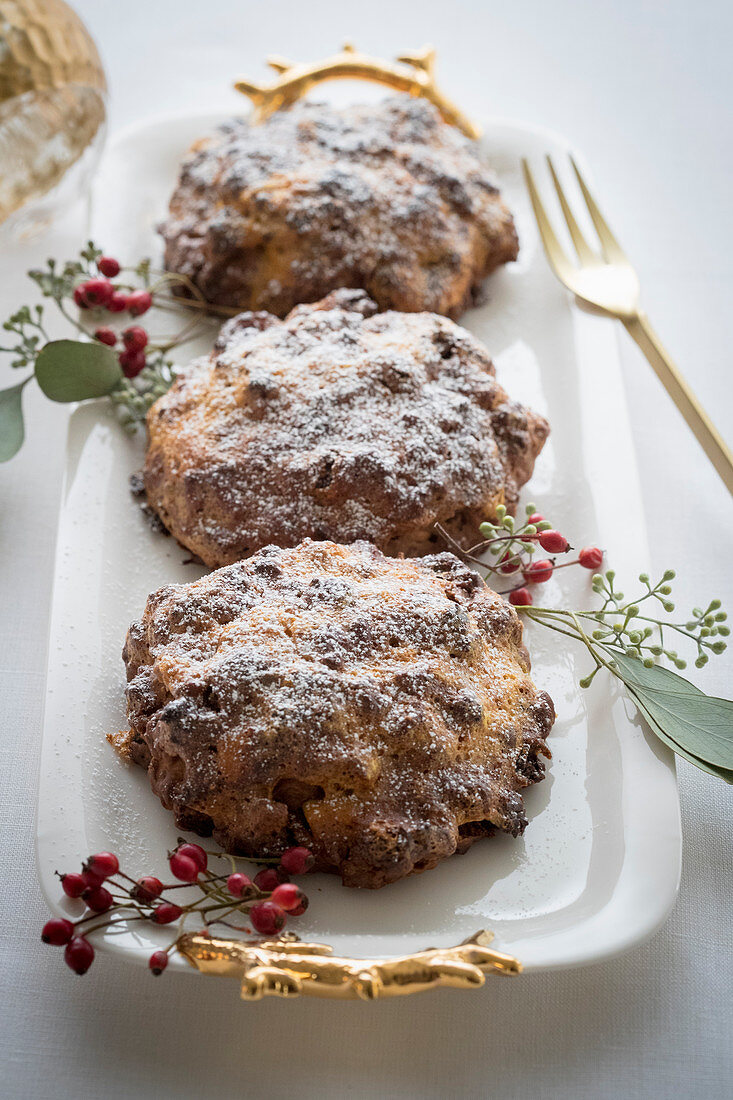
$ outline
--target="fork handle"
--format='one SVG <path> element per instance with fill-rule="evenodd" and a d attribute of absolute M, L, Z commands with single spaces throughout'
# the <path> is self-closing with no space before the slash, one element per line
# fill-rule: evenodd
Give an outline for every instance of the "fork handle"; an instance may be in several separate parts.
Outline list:
<path fill-rule="evenodd" d="M 683 416 L 729 491 L 733 495 L 733 456 L 706 412 L 665 349 L 645 314 L 640 312 L 637 316 L 623 322 L 627 330 L 642 350 L 663 385 Z"/>

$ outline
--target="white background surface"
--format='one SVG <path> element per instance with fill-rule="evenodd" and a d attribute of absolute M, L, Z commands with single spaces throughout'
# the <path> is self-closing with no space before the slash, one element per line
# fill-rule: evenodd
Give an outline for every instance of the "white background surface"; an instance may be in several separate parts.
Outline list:
<path fill-rule="evenodd" d="M 32 836 L 52 559 L 64 440 L 64 410 L 27 395 L 28 442 L 22 454 L 0 472 L 0 646 L 1 918 L 0 961 L 4 1001 L 0 1025 L 1 1091 L 14 1098 L 274 1096 L 486 1097 L 728 1097 L 731 1077 L 731 790 L 680 763 L 685 849 L 682 889 L 676 911 L 662 932 L 617 961 L 566 973 L 490 982 L 479 993 L 445 993 L 374 1005 L 301 1002 L 239 1005 L 235 984 L 167 974 L 158 980 L 105 956 L 80 980 L 38 938 L 44 912 L 34 875 Z M 169 109 L 237 107 L 228 85 L 234 75 L 264 76 L 260 61 L 269 50 L 304 59 L 322 55 L 351 37 L 363 48 L 387 56 L 431 41 L 438 47 L 441 84 L 469 113 L 509 115 L 559 129 L 587 153 L 608 217 L 639 267 L 648 312 L 730 441 L 733 256 L 730 192 L 733 164 L 730 48 L 733 20 L 728 3 L 554 0 L 526 2 L 318 3 L 175 0 L 76 3 L 99 44 L 110 75 L 112 128 Z M 637 350 L 620 334 L 655 569 L 676 566 L 678 605 L 691 605 L 718 594 L 733 611 L 731 502 Z M 16 276 L 18 257 L 0 257 L 0 300 L 3 316 L 27 297 Z M 708 691 L 731 695 L 730 658 L 724 657 L 695 679 Z"/>

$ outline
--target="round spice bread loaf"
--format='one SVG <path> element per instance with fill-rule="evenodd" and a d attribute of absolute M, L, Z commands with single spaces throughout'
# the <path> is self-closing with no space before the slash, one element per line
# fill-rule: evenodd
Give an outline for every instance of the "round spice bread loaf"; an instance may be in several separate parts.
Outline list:
<path fill-rule="evenodd" d="M 472 335 L 437 314 L 376 313 L 376 304 L 362 291 L 341 289 L 317 304 L 297 307 L 283 322 L 268 313 L 245 313 L 226 323 L 210 358 L 195 361 L 149 411 L 144 484 L 149 504 L 176 538 L 211 568 L 237 561 L 269 543 L 292 547 L 306 537 L 346 542 L 367 538 L 388 553 L 423 554 L 438 547 L 437 522 L 467 546 L 479 541 L 478 527 L 501 503 L 514 511 L 520 486 L 527 481 L 550 429 L 545 419 L 511 400 L 496 380 L 488 352 Z"/>
<path fill-rule="evenodd" d="M 246 561 L 218 570 L 193 583 L 165 586 L 150 596 L 142 618 L 131 625 L 124 648 L 130 733 L 122 750 L 147 769 L 152 788 L 182 828 L 213 836 L 228 852 L 273 857 L 295 844 L 312 848 L 319 869 L 339 874 L 348 886 L 378 887 L 426 869 L 498 829 L 517 836 L 527 825 L 521 791 L 544 776 L 545 739 L 555 718 L 551 699 L 533 686 L 517 612 L 448 552 L 419 559 L 393 559 L 366 542 L 347 546 L 307 540 L 294 549 L 267 547 Z"/>
<path fill-rule="evenodd" d="M 427 310 L 457 317 L 470 305 L 483 278 L 498 266 L 517 258 L 518 246 L 514 225 L 479 146 L 446 122 L 428 101 L 401 94 L 376 104 L 337 108 L 322 103 L 302 102 L 274 114 L 258 126 L 245 119 L 234 119 L 194 145 L 182 166 L 167 220 L 162 224 L 166 269 L 188 276 L 210 302 L 285 316 L 297 303 L 314 301 L 340 286 L 365 288 L 382 309 Z"/>

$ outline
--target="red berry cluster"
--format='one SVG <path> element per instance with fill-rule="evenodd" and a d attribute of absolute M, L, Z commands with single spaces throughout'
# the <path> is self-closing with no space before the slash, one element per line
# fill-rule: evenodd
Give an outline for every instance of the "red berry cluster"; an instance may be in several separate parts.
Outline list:
<path fill-rule="evenodd" d="M 559 565 L 553 560 L 548 559 L 530 562 L 523 570 L 524 585 L 519 586 L 508 593 L 509 602 L 515 606 L 530 606 L 533 602 L 533 598 L 526 584 L 540 584 L 549 580 L 557 568 L 578 564 L 584 567 L 595 571 L 599 568 L 603 560 L 603 551 L 596 547 L 586 547 L 580 551 L 577 560 L 564 562 Z M 555 535 L 560 534 L 552 530 L 551 534 Z M 566 551 L 570 547 L 566 544 Z"/>
<path fill-rule="evenodd" d="M 498 560 L 495 570 L 505 575 L 510 575 L 521 571 L 523 582 L 505 594 L 513 606 L 530 606 L 533 602 L 532 594 L 527 586 L 545 583 L 551 578 L 556 569 L 577 564 L 596 571 L 603 561 L 603 551 L 596 547 L 586 547 L 580 551 L 577 559 L 559 564 L 552 558 L 537 560 L 529 558 L 513 549 L 514 539 L 510 536 L 502 536 L 508 539 L 510 546 Z M 531 512 L 527 517 L 525 525 L 516 533 L 516 539 L 521 543 L 535 543 L 548 553 L 554 555 L 567 553 L 571 548 L 569 541 L 561 532 L 553 528 L 540 512 Z M 480 547 L 484 549 L 494 540 L 490 539 Z"/>
<path fill-rule="evenodd" d="M 198 912 L 207 927 L 237 912 L 246 914 L 255 932 L 270 936 L 281 932 L 288 917 L 300 916 L 308 907 L 308 898 L 290 879 L 290 874 L 301 874 L 310 870 L 314 862 L 311 852 L 304 847 L 293 847 L 284 852 L 277 867 L 265 867 L 251 879 L 245 873 L 216 874 L 208 869 L 209 854 L 225 859 L 217 853 L 208 853 L 198 844 L 181 842 L 169 856 L 170 871 L 178 883 L 164 884 L 156 876 L 147 876 L 134 880 L 121 871 L 117 857 L 107 851 L 89 857 L 79 873 L 60 874 L 62 889 L 68 897 L 85 901 L 88 912 L 79 919 L 53 918 L 44 925 L 41 936 L 45 943 L 65 947 L 65 962 L 78 974 L 84 974 L 92 964 L 96 953 L 88 937 L 91 932 L 120 920 L 147 920 L 160 925 L 173 924 L 185 914 Z M 166 891 L 197 886 L 201 895 L 193 902 L 178 904 L 162 897 Z M 175 949 L 175 940 L 167 949 L 154 952 L 149 959 L 149 967 L 155 975 L 166 969 L 170 952 Z M 97 918 L 111 912 L 126 915 Z"/>
<path fill-rule="evenodd" d="M 526 509 L 526 519 L 517 527 L 514 518 L 508 515 L 506 507 L 502 505 L 496 509 L 495 522 L 489 521 L 481 524 L 479 529 L 484 537 L 481 542 L 467 549 L 460 545 L 444 527 L 436 523 L 436 530 L 461 558 L 482 569 L 487 580 L 494 574 L 511 575 L 521 573 L 522 580 L 512 589 L 501 593 L 515 606 L 532 606 L 533 600 L 528 586 L 544 583 L 552 577 L 556 569 L 572 565 L 578 565 L 596 571 L 603 561 L 603 551 L 596 547 L 586 547 L 580 551 L 577 559 L 559 563 L 552 557 L 535 561 L 532 556 L 537 545 L 551 555 L 566 554 L 572 549 L 566 537 L 529 504 Z M 490 566 L 482 555 L 488 553 L 495 555 L 495 563 Z"/>
<path fill-rule="evenodd" d="M 531 560 L 523 565 L 516 557 L 512 557 L 502 568 L 502 572 L 517 572 L 521 567 L 524 584 L 517 587 L 508 593 L 509 602 L 516 606 L 527 606 L 533 604 L 532 596 L 526 585 L 544 583 L 552 577 L 556 565 L 553 559 Z M 566 553 L 570 548 L 569 542 L 559 531 L 547 526 L 544 515 L 535 511 L 527 517 L 527 524 L 533 526 L 544 525 L 546 529 L 539 529 L 536 534 L 523 536 L 523 541 L 535 541 L 546 551 L 553 554 Z M 507 552 L 503 558 L 510 557 Z"/>
<path fill-rule="evenodd" d="M 104 913 L 114 905 L 113 894 L 102 884 L 119 872 L 119 861 L 113 853 L 103 852 L 90 857 L 83 866 L 81 873 L 68 873 L 60 876 L 63 890 L 69 898 L 82 898 L 93 916 Z M 94 947 L 85 936 L 78 934 L 78 926 L 91 918 L 87 917 L 75 922 L 62 918 L 53 918 L 46 923 L 42 931 L 43 942 L 58 946 L 65 945 L 65 960 L 68 966 L 80 975 L 88 970 L 95 957 Z"/>
<path fill-rule="evenodd" d="M 462 557 L 485 568 L 487 563 L 476 555 L 488 551 L 497 556 L 495 564 L 489 567 L 489 572 L 505 575 L 521 574 L 521 580 L 509 591 L 503 593 L 514 606 L 530 606 L 534 602 L 529 587 L 549 581 L 556 569 L 576 565 L 596 571 L 603 561 L 603 551 L 596 547 L 583 547 L 576 559 L 558 563 L 555 556 L 568 553 L 572 549 L 567 538 L 552 526 L 541 513 L 534 511 L 534 505 L 528 505 L 526 519 L 517 527 L 504 506 L 497 510 L 497 522 L 482 523 L 480 530 L 485 536 L 484 541 L 465 552 L 442 527 L 437 529 L 456 549 Z M 537 545 L 553 557 L 536 560 L 532 555 Z"/>
<path fill-rule="evenodd" d="M 104 310 L 110 313 L 126 312 L 135 317 L 141 316 L 151 308 L 153 301 L 151 293 L 143 288 L 127 292 L 117 287 L 110 281 L 120 273 L 121 267 L 118 261 L 112 257 L 102 256 L 96 263 L 101 276 L 88 279 L 76 286 L 73 292 L 74 301 L 80 310 Z M 135 378 L 146 365 L 145 349 L 148 343 L 148 334 L 141 326 L 132 326 L 122 331 L 121 338 L 124 347 L 118 357 L 124 375 L 129 378 Z M 114 329 L 108 326 L 100 326 L 93 333 L 97 340 L 111 347 L 116 345 L 118 336 Z"/>

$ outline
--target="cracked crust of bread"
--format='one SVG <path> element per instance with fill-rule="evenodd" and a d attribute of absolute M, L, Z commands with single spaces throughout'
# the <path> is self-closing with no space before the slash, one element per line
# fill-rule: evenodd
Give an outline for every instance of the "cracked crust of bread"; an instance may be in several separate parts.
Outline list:
<path fill-rule="evenodd" d="M 346 885 L 374 888 L 430 868 L 498 829 L 516 836 L 526 828 L 522 790 L 543 778 L 547 736 L 555 718 L 551 699 L 533 685 L 517 612 L 451 553 L 418 559 L 393 559 L 366 542 L 347 546 L 307 540 L 294 549 L 267 547 L 246 561 L 218 570 L 193 583 L 167 586 L 150 595 L 143 616 L 130 626 L 123 653 L 128 675 L 127 702 L 131 733 L 123 749 L 147 769 L 152 788 L 181 828 L 212 836 L 230 853 L 275 857 L 294 843 L 312 848 L 320 869 L 339 874 Z"/>
<path fill-rule="evenodd" d="M 437 548 L 436 522 L 466 547 L 479 540 L 478 525 L 503 504 L 513 513 L 521 485 L 527 481 L 550 429 L 545 419 L 510 399 L 498 382 L 488 352 L 470 333 L 438 314 L 377 313 L 375 303 L 362 291 L 341 289 L 317 304 L 297 307 L 283 322 L 268 313 L 244 313 L 225 324 L 210 358 L 195 361 L 150 409 L 144 483 L 148 502 L 173 536 L 211 568 L 232 563 L 270 543 L 291 547 L 307 537 L 348 543 L 363 538 L 389 553 L 424 554 Z"/>
<path fill-rule="evenodd" d="M 402 94 L 375 104 L 338 109 L 322 103 L 301 102 L 255 126 L 246 119 L 234 119 L 195 144 L 183 163 L 167 219 L 160 228 L 165 241 L 165 267 L 188 276 L 210 302 L 250 310 L 265 310 L 283 317 L 298 303 L 315 301 L 339 286 L 365 288 L 382 309 L 435 312 L 456 318 L 473 303 L 484 278 L 498 266 L 517 258 L 518 244 L 513 218 L 502 200 L 479 146 L 443 120 L 433 104 Z"/>

